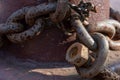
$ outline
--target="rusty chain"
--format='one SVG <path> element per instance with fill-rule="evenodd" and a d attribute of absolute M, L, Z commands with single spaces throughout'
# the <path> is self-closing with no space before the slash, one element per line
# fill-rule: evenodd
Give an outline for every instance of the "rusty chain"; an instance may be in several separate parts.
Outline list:
<path fill-rule="evenodd" d="M 96 76 L 97 80 L 99 77 L 99 79 L 106 80 L 120 80 L 120 76 L 117 74 L 115 73 L 117 72 L 113 72 L 110 68 L 104 68 L 100 74 Z"/>
<path fill-rule="evenodd" d="M 81 57 L 91 56 L 86 53 L 84 54 L 86 55 L 82 55 L 82 51 L 78 52 L 74 52 L 74 49 L 73 51 L 74 53 L 69 52 L 76 47 L 71 46 L 73 47 L 72 48 L 70 47 L 67 52 L 66 59 L 69 62 L 75 65 L 78 72 L 81 77 L 85 78 L 89 78 L 93 77 L 97 75 L 99 75 L 99 74 L 103 69 L 104 73 L 103 71 L 103 74 L 107 73 L 106 74 L 110 75 L 109 71 L 108 73 L 107 70 L 104 71 L 104 64 L 107 58 L 108 50 L 110 46 L 110 49 L 115 50 L 119 50 L 120 48 L 120 44 L 119 44 L 116 42 L 112 40 L 115 36 L 119 34 L 120 28 L 120 23 L 114 20 L 106 20 L 102 22 L 99 22 L 95 25 L 97 26 L 90 26 L 90 24 L 84 24 L 84 21 L 87 21 L 86 17 L 87 19 L 89 15 L 89 10 L 92 11 L 96 12 L 95 8 L 92 4 L 91 7 L 92 8 L 87 10 L 85 8 L 85 11 L 88 11 L 86 12 L 85 13 L 83 8 L 83 11 L 78 7 L 79 5 L 78 6 L 74 5 L 70 5 L 79 15 L 76 14 L 72 15 L 71 21 L 71 25 L 75 28 L 75 30 L 77 33 L 79 39 L 81 43 L 85 45 L 88 49 L 92 50 L 92 52 L 96 54 L 96 57 L 93 58 L 96 59 L 92 62 L 91 62 L 90 63 L 88 58 L 88 62 L 82 64 L 84 65 L 81 65 L 82 58 Z M 81 67 L 89 64 L 91 64 L 91 63 L 93 64 L 91 66 L 87 67 Z M 91 34 L 93 35 L 95 33 L 96 35 L 93 39 L 91 35 Z M 111 80 L 112 78 L 112 77 L 117 76 L 113 74 L 112 76 L 111 74 Z M 120 78 L 116 77 L 116 80 L 119 80 Z M 101 34 L 99 34 L 95 32 L 103 33 Z M 87 4 L 90 4 L 88 3 L 83 7 L 86 7 Z M 72 58 L 69 56 L 74 55 Z M 88 13 L 88 15 L 85 14 Z M 80 66 L 77 65 L 81 64 L 80 65 Z M 84 5 L 83 3 L 82 5 Z M 82 13 L 82 17 L 81 15 Z M 96 39 L 97 37 L 97 41 Z M 109 46 L 108 44 L 109 42 Z M 102 51 L 104 52 L 101 52 Z M 85 61 L 85 58 L 84 59 Z"/>
<path fill-rule="evenodd" d="M 73 28 L 77 33 L 79 40 L 79 42 L 83 44 L 84 45 L 96 55 L 95 60 L 94 62 L 90 62 L 86 61 L 87 62 L 81 65 L 81 66 L 77 66 L 74 64 L 80 76 L 86 78 L 90 78 L 95 76 L 101 72 L 103 69 L 104 71 L 104 64 L 106 60 L 109 48 L 113 50 L 120 50 L 120 42 L 119 44 L 111 39 L 114 39 L 114 36 L 119 36 L 120 34 L 120 23 L 114 20 L 107 20 L 100 22 L 97 23 L 96 26 L 92 26 L 92 24 L 89 24 L 88 19 L 90 10 L 91 11 L 96 12 L 95 6 L 89 2 L 84 2 L 81 0 L 80 4 L 76 6 L 77 5 L 72 4 L 67 0 L 49 0 L 49 3 L 46 3 L 31 7 L 25 7 L 16 11 L 7 19 L 6 23 L 0 24 L 0 32 L 1 36 L 4 35 L 6 35 L 9 40 L 14 43 L 19 43 L 32 39 L 36 36 L 40 35 L 40 34 L 45 26 L 45 19 L 48 18 L 54 23 L 63 23 L 62 21 L 65 19 L 69 21 L 73 27 Z M 81 67 L 88 63 L 88 64 L 91 63 L 93 64 L 87 68 Z M 3 42 L 2 37 L 0 37 L 0 46 L 2 46 Z M 71 13 L 71 9 L 75 11 L 75 13 Z M 88 56 L 90 59 L 90 55 L 89 54 L 85 55 Z M 68 56 L 69 56 L 69 51 L 67 52 Z M 107 70 L 103 72 L 106 72 L 108 75 Z"/>
<path fill-rule="evenodd" d="M 65 18 L 67 13 L 68 13 L 70 8 L 69 9 L 68 0 L 58 0 L 57 3 L 56 11 L 55 12 L 50 14 L 50 17 L 52 21 L 56 23 L 60 22 Z M 49 2 L 55 2 L 57 0 L 49 0 Z"/>
<path fill-rule="evenodd" d="M 65 15 L 64 17 L 60 17 L 67 14 L 64 13 L 68 11 L 68 8 L 64 9 L 64 11 L 62 10 L 58 10 L 61 9 L 63 9 L 63 7 L 60 8 L 61 3 L 62 4 L 65 3 L 64 6 L 64 8 L 67 4 L 67 0 L 65 1 L 58 0 L 60 1 L 56 2 L 46 4 L 46 3 L 38 5 L 39 6 L 29 7 L 25 7 L 19 10 L 18 10 L 11 15 L 7 20 L 7 22 L 3 25 L 1 25 L 2 28 L 5 27 L 6 29 L 1 29 L 2 33 L 3 31 L 5 32 L 0 34 L 7 34 L 8 39 L 12 42 L 14 43 L 18 43 L 23 42 L 25 41 L 33 38 L 41 33 L 42 29 L 44 26 L 44 20 L 42 19 L 38 19 L 41 18 L 41 16 L 48 15 L 49 13 L 53 13 L 51 14 L 55 16 L 52 16 L 57 19 L 59 16 L 59 19 L 60 21 L 64 19 Z M 23 21 L 25 21 L 25 25 L 29 26 L 30 27 L 27 31 L 26 28 L 22 22 Z M 59 9 L 56 9 L 57 5 L 59 8 Z M 15 27 L 17 29 L 12 29 Z M 62 15 L 60 13 L 61 11 Z M 53 17 L 52 20 L 53 22 Z M 9 28 L 6 27 L 8 26 Z M 54 12 L 55 10 L 55 14 Z"/>

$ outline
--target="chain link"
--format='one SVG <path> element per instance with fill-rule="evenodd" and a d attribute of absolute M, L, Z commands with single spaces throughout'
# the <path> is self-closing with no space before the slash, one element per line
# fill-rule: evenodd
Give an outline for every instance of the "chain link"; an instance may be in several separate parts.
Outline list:
<path fill-rule="evenodd" d="M 46 4 L 46 3 L 31 7 L 25 7 L 21 9 L 18 10 L 11 15 L 7 20 L 5 24 L 1 24 L 0 27 L 1 31 L 0 29 L 2 35 L 5 34 L 7 35 L 8 39 L 14 43 L 20 43 L 33 38 L 36 36 L 37 36 L 41 33 L 42 29 L 44 26 L 44 21 L 43 19 L 39 19 L 43 16 L 47 15 L 51 13 L 54 13 L 55 10 L 57 10 L 55 13 L 56 17 L 57 16 L 59 12 L 59 15 L 62 14 L 62 16 L 67 14 L 64 13 L 68 11 L 64 9 L 63 8 L 62 6 L 61 9 L 62 10 L 58 10 L 59 7 L 60 7 L 60 5 L 64 5 L 62 4 L 65 3 L 64 6 L 65 7 L 67 7 L 66 4 L 67 6 L 67 1 L 63 1 L 59 0 L 58 2 L 54 2 Z M 28 29 L 25 28 L 28 28 L 24 26 L 32 27 Z M 61 19 L 62 20 L 63 20 L 65 16 Z M 59 6 L 57 9 L 56 7 L 58 6 Z M 60 16 L 59 18 L 61 18 Z"/>
<path fill-rule="evenodd" d="M 53 22 L 58 23 L 62 21 L 63 21 L 63 20 L 66 16 L 66 15 L 69 11 L 70 9 L 68 4 L 68 0 L 58 0 L 57 3 L 57 7 L 55 12 L 50 14 L 50 17 Z M 50 0 L 50 2 L 51 2 L 51 1 Z M 53 2 L 53 1 L 52 0 L 52 2 Z"/>

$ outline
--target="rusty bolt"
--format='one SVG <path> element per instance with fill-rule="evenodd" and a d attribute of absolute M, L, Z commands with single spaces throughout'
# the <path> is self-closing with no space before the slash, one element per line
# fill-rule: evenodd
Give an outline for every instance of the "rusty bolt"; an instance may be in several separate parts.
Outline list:
<path fill-rule="evenodd" d="M 78 42 L 77 42 L 73 44 L 68 48 L 66 55 L 66 60 L 72 64 L 73 64 L 80 67 L 81 66 L 85 64 L 88 60 L 88 48 L 86 47 L 82 44 Z"/>

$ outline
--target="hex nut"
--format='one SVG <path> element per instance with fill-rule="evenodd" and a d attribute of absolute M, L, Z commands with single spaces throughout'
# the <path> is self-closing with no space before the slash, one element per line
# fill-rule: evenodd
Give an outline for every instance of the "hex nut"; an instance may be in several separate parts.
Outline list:
<path fill-rule="evenodd" d="M 66 56 L 66 60 L 70 63 L 74 65 L 79 67 L 85 64 L 88 60 L 88 55 L 89 57 L 88 52 L 88 48 L 86 47 L 82 44 L 78 42 L 77 42 L 73 44 L 67 49 Z"/>

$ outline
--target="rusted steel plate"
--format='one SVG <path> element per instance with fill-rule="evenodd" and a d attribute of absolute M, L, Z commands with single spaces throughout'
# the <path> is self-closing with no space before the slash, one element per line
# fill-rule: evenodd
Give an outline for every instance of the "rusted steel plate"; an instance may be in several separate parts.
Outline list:
<path fill-rule="evenodd" d="M 98 21 L 102 21 L 102 20 L 110 18 L 109 17 L 109 0 L 87 0 L 85 1 L 90 1 L 94 3 L 97 7 L 96 6 L 97 10 L 97 13 L 91 13 L 90 19 L 90 23 L 94 24 Z"/>
<path fill-rule="evenodd" d="M 16 55 L 18 57 L 25 58 L 29 58 L 40 61 L 65 61 L 65 54 L 68 47 L 73 43 L 75 39 L 75 35 L 73 35 L 69 37 L 64 35 L 62 31 L 60 31 L 56 26 L 54 27 L 49 27 L 45 30 L 43 32 L 41 35 L 30 41 L 26 42 L 22 44 L 13 44 L 9 42 L 6 42 L 6 44 L 1 50 L 2 52 L 9 53 Z M 30 1 L 24 0 L 18 0 L 20 1 L 12 0 L 0 0 L 0 23 L 2 23 L 6 21 L 8 16 L 14 12 L 15 11 L 25 6 L 31 6 L 36 5 L 40 3 L 46 2 L 47 3 L 49 1 L 45 0 L 28 0 Z M 108 18 L 109 16 L 109 0 L 84 0 L 86 1 L 90 1 L 94 3 L 97 7 L 97 14 L 95 13 L 91 13 L 90 19 L 90 23 L 97 23 L 95 22 L 100 21 Z M 72 0 L 74 1 L 72 2 L 76 2 L 78 0 Z"/>

